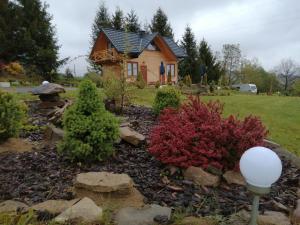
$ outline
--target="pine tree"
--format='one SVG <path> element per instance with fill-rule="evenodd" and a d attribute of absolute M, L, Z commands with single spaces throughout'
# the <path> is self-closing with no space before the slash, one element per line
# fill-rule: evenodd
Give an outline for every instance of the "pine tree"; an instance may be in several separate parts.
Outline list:
<path fill-rule="evenodd" d="M 58 60 L 58 53 L 59 47 L 57 44 L 57 40 L 55 36 L 55 27 L 51 24 L 52 16 L 47 11 L 48 5 L 38 0 L 18 0 L 1 2 L 1 10 L 7 10 L 1 19 L 1 23 L 5 22 L 5 27 L 3 26 L 4 33 L 1 37 L 4 41 L 4 43 L 0 43 L 5 45 L 4 52 L 0 53 L 4 60 L 8 62 L 14 61 L 18 61 L 24 65 L 29 72 L 29 68 L 34 68 L 33 72 L 42 76 L 46 79 L 51 81 L 53 72 L 55 72 L 60 64 Z"/>
<path fill-rule="evenodd" d="M 199 57 L 198 61 L 199 67 L 205 67 L 206 69 L 207 78 L 209 83 L 213 81 L 218 82 L 218 81 L 222 74 L 222 67 L 220 62 L 218 62 L 216 58 L 213 54 L 209 46 L 205 40 L 203 39 L 200 44 L 199 49 Z"/>
<path fill-rule="evenodd" d="M 93 46 L 101 30 L 101 28 L 106 27 L 111 27 L 111 21 L 110 16 L 108 12 L 108 10 L 104 2 L 103 1 L 100 5 L 95 17 L 94 22 L 92 28 L 92 41 L 91 45 Z"/>
<path fill-rule="evenodd" d="M 173 38 L 173 31 L 169 22 L 168 23 L 168 18 L 167 16 L 161 8 L 158 8 L 158 9 L 153 17 L 152 21 L 150 26 L 151 32 L 158 32 L 160 35 Z"/>
<path fill-rule="evenodd" d="M 98 37 L 100 32 L 101 32 L 101 28 L 105 28 L 110 27 L 112 26 L 110 16 L 108 12 L 108 10 L 104 2 L 103 1 L 100 5 L 95 17 L 94 22 L 92 26 L 91 42 L 89 43 L 91 44 L 90 49 L 92 49 Z M 101 69 L 99 65 L 95 64 L 92 60 L 88 59 L 89 65 L 90 63 L 91 68 L 88 68 L 92 71 L 99 72 Z"/>
<path fill-rule="evenodd" d="M 138 16 L 137 16 L 136 12 L 132 9 L 127 15 L 125 20 L 126 22 L 125 28 L 127 32 L 139 32 L 141 29 Z"/>
<path fill-rule="evenodd" d="M 112 27 L 117 30 L 123 30 L 124 28 L 124 14 L 122 10 L 118 7 L 117 7 L 113 16 L 112 17 Z"/>
<path fill-rule="evenodd" d="M 195 37 L 190 27 L 188 26 L 187 26 L 184 34 L 180 44 L 183 49 L 185 49 L 187 56 L 185 59 L 180 62 L 179 67 L 179 76 L 182 78 L 188 75 L 191 75 L 193 83 L 194 82 L 199 82 L 201 78 L 200 77 L 196 70 L 197 70 L 197 47 Z"/>

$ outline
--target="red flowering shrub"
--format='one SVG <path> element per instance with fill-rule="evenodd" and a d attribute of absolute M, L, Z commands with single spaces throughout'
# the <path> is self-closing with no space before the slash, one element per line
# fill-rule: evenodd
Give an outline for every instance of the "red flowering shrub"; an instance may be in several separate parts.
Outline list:
<path fill-rule="evenodd" d="M 159 118 L 159 124 L 152 129 L 150 136 L 150 143 L 149 152 L 163 163 L 185 168 L 191 166 L 195 166 L 204 168 L 213 167 L 225 170 L 234 168 L 244 151 L 251 147 L 263 144 L 263 139 L 267 136 L 267 131 L 259 119 L 253 116 L 248 116 L 242 122 L 233 116 L 223 119 L 221 115 L 223 111 L 223 106 L 219 101 L 206 103 L 202 102 L 199 97 L 194 97 L 187 103 L 181 106 L 180 110 L 168 109 L 163 110 Z"/>

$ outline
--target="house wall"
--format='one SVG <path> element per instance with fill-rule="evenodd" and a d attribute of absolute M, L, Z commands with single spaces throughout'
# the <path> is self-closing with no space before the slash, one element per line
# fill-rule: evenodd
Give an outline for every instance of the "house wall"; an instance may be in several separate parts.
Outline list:
<path fill-rule="evenodd" d="M 144 50 L 141 55 L 137 58 L 131 59 L 128 61 L 133 62 L 137 62 L 138 64 L 138 69 L 140 72 L 140 68 L 144 63 L 147 67 L 147 80 L 148 84 L 153 84 L 160 80 L 160 65 L 162 61 L 165 66 L 165 70 L 167 73 L 166 65 L 169 64 L 174 64 L 175 66 L 175 76 L 172 77 L 172 82 L 177 83 L 178 79 L 178 65 L 177 61 L 168 57 L 160 51 Z M 167 76 L 165 76 L 165 79 L 167 79 Z"/>

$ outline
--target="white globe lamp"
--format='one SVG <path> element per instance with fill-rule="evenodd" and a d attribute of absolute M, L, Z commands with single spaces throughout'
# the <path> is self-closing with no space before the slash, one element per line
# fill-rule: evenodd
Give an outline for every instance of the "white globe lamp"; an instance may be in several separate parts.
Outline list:
<path fill-rule="evenodd" d="M 50 83 L 48 81 L 44 81 L 43 80 L 42 85 L 46 85 Z"/>
<path fill-rule="evenodd" d="M 259 202 L 259 197 L 270 192 L 271 185 L 277 181 L 280 177 L 282 170 L 282 164 L 280 159 L 276 153 L 269 149 L 264 147 L 253 147 L 246 151 L 242 156 L 240 162 L 240 168 L 241 172 L 247 183 L 248 190 L 254 194 L 251 217 L 250 225 L 257 225 L 257 221 Z"/>

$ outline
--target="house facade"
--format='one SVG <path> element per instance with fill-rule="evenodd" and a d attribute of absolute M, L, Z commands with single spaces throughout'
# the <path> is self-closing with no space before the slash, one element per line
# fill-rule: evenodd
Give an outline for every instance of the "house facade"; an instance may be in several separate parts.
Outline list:
<path fill-rule="evenodd" d="M 100 33 L 97 39 L 90 55 L 90 59 L 94 61 L 97 64 L 101 65 L 103 74 L 111 74 L 120 75 L 123 68 L 128 81 L 135 81 L 138 73 L 141 73 L 147 84 L 155 84 L 158 80 L 163 84 L 167 82 L 167 77 L 170 73 L 173 84 L 178 82 L 178 62 L 186 56 L 184 50 L 177 45 L 171 38 L 163 37 L 157 33 L 147 34 L 143 32 L 138 33 L 134 33 L 116 30 L 108 28 L 103 28 Z"/>

